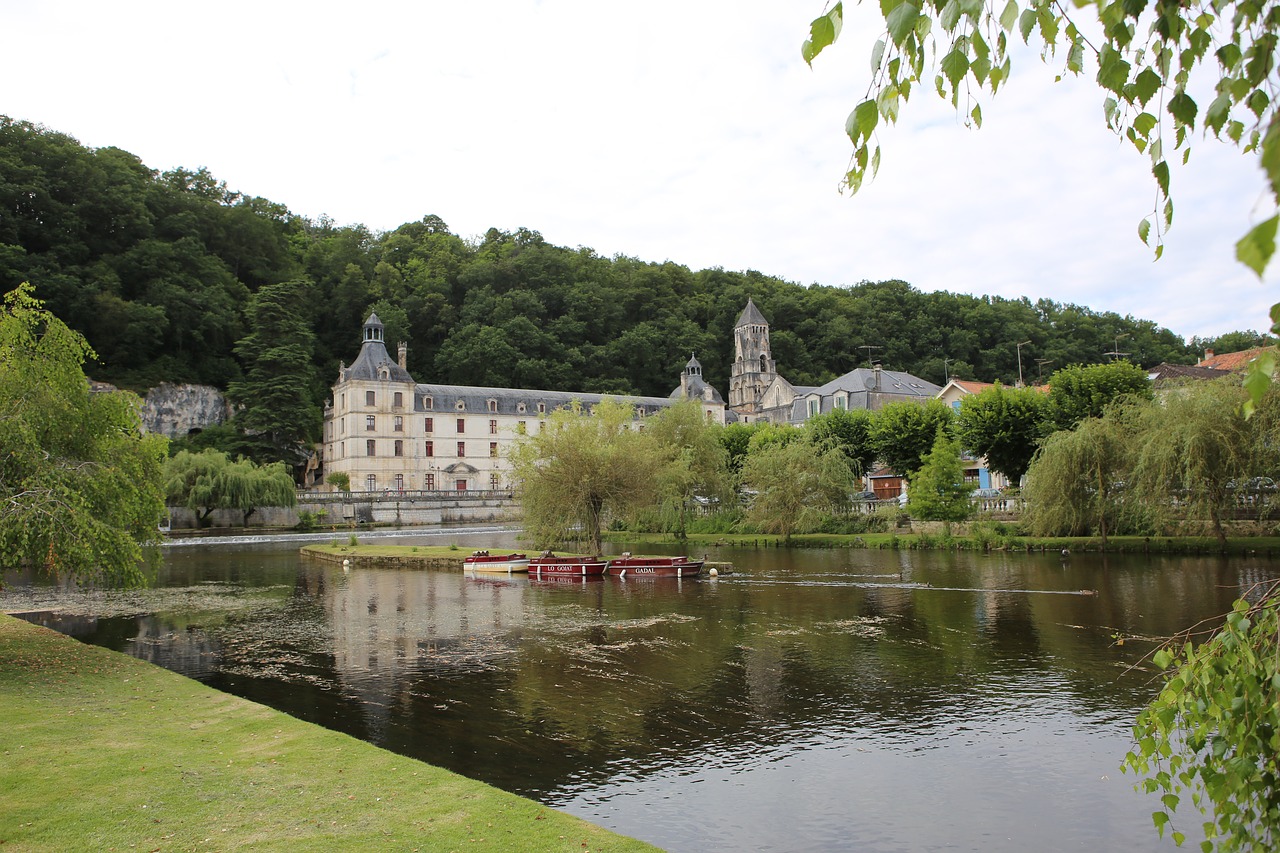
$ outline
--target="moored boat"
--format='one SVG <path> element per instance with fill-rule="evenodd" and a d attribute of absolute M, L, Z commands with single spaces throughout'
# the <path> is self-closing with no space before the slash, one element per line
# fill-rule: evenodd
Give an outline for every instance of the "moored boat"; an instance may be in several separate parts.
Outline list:
<path fill-rule="evenodd" d="M 609 563 L 602 557 L 574 556 L 556 556 L 547 551 L 541 556 L 530 560 L 528 568 L 531 575 L 540 577 L 545 575 L 566 576 L 595 576 L 604 575 Z"/>
<path fill-rule="evenodd" d="M 464 570 L 475 572 L 508 573 L 528 572 L 530 560 L 524 553 L 493 555 L 486 550 L 474 552 L 464 560 Z"/>
<path fill-rule="evenodd" d="M 692 559 L 685 555 L 675 556 L 634 556 L 627 552 L 619 557 L 611 559 L 609 563 L 609 570 L 620 577 L 632 576 L 683 577 L 695 576 L 701 573 L 705 561 Z"/>

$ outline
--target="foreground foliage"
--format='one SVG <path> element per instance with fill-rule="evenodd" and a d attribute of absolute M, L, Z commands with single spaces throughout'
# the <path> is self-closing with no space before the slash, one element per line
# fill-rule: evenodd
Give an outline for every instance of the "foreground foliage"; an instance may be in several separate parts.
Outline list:
<path fill-rule="evenodd" d="M 1207 641 L 1197 645 L 1191 632 L 1153 656 L 1156 664 L 1172 674 L 1154 701 L 1140 713 L 1134 725 L 1135 747 L 1125 758 L 1123 769 L 1145 777 L 1139 786 L 1150 793 L 1160 793 L 1163 809 L 1152 816 L 1162 836 L 1167 827 L 1180 846 L 1187 835 L 1175 826 L 1174 814 L 1187 798 L 1204 816 L 1202 850 L 1267 852 L 1280 845 L 1280 595 L 1274 584 L 1259 602 L 1237 601 L 1222 627 Z"/>
<path fill-rule="evenodd" d="M 47 311 L 26 284 L 5 296 L 0 323 L 0 501 L 0 569 L 37 566 L 49 574 L 125 586 L 143 584 L 142 547 L 156 540 L 162 512 L 161 465 L 167 451 L 164 437 L 141 433 L 138 397 L 124 392 L 91 393 L 82 366 L 94 354 L 84 339 Z"/>

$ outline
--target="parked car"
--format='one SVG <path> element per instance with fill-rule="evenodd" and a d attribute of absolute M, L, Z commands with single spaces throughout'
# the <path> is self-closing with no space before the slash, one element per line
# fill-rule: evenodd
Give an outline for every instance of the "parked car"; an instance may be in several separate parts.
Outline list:
<path fill-rule="evenodd" d="M 978 488 L 973 491 L 972 496 L 975 498 L 996 498 L 1001 496 L 1001 490 L 996 488 Z"/>
<path fill-rule="evenodd" d="M 861 501 L 876 501 L 878 499 L 874 491 L 867 490 L 865 491 L 854 493 L 851 497 L 852 500 L 856 502 Z"/>

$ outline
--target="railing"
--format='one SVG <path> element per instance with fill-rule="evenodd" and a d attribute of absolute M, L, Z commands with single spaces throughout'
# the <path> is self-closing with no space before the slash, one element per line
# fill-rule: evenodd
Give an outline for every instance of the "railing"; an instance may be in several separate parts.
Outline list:
<path fill-rule="evenodd" d="M 297 502 L 302 503 L 346 503 L 391 502 L 425 500 L 437 501 L 450 500 L 512 500 L 513 494 L 510 489 L 488 490 L 405 490 L 385 490 L 332 492 L 328 491 L 301 491 L 297 493 Z"/>

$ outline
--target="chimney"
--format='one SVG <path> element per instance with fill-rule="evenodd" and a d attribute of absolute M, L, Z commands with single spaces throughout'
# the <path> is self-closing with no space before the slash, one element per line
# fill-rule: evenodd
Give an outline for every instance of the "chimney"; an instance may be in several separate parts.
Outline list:
<path fill-rule="evenodd" d="M 407 342 L 398 342 L 398 355 L 397 359 L 399 367 L 404 370 L 407 370 Z"/>
<path fill-rule="evenodd" d="M 1205 351 L 1204 360 L 1208 360 L 1214 357 L 1214 349 L 1206 349 Z"/>

